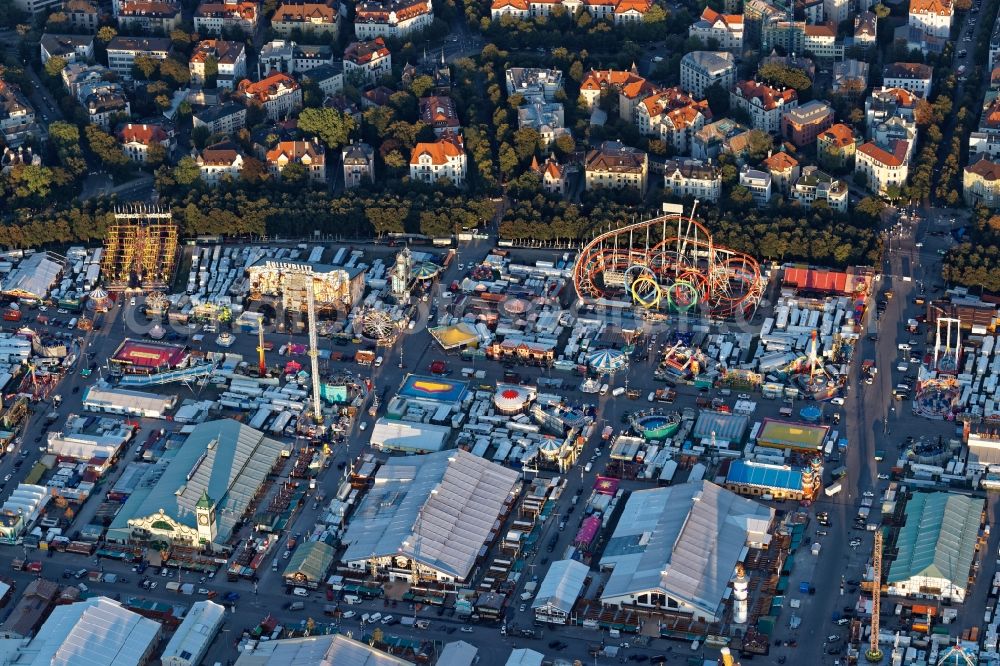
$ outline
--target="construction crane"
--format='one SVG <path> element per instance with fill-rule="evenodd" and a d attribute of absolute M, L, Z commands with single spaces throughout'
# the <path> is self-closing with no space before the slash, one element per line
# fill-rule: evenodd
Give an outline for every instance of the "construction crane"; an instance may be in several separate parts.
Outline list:
<path fill-rule="evenodd" d="M 873 553 L 873 571 L 871 627 L 870 644 L 865 656 L 870 663 L 879 663 L 883 657 L 883 653 L 879 645 L 880 601 L 882 573 L 883 538 L 881 530 L 876 530 L 875 535 Z"/>

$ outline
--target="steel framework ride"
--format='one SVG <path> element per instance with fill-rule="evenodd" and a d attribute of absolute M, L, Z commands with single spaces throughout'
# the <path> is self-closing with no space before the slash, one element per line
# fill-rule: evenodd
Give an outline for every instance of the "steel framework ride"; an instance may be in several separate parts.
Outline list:
<path fill-rule="evenodd" d="M 573 276 L 576 293 L 585 302 L 635 305 L 645 310 L 664 313 L 700 310 L 702 314 L 715 318 L 752 315 L 763 294 L 764 286 L 758 262 L 748 255 L 715 244 L 705 226 L 693 218 L 694 209 L 691 216 L 675 213 L 632 224 L 601 234 L 589 242 L 581 251 L 574 267 Z"/>

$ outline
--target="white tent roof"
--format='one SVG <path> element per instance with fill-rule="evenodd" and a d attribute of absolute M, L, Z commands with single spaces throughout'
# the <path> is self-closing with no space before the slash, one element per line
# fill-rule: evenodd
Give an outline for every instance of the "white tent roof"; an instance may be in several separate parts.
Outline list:
<path fill-rule="evenodd" d="M 161 625 L 123 607 L 118 603 L 106 597 L 97 597 L 81 602 L 55 607 L 32 641 L 22 652 L 35 652 L 30 662 L 18 661 L 33 666 L 137 666 L 142 663 L 151 644 L 157 640 Z"/>
<path fill-rule="evenodd" d="M 606 599 L 657 590 L 710 616 L 715 615 L 747 541 L 767 541 L 767 531 L 774 514 L 773 510 L 752 500 L 741 497 L 710 482 L 697 481 L 678 485 L 634 492 L 629 498 L 624 511 L 600 562 L 602 569 L 610 566 L 614 569 L 601 596 Z"/>
<path fill-rule="evenodd" d="M 584 564 L 575 560 L 561 560 L 552 563 L 540 586 L 532 607 L 534 609 L 548 607 L 554 608 L 568 615 L 582 590 L 589 568 Z"/>
<path fill-rule="evenodd" d="M 64 267 L 64 262 L 57 260 L 54 256 L 41 251 L 23 260 L 4 282 L 2 292 L 20 296 L 26 296 L 40 299 L 45 297 Z"/>
<path fill-rule="evenodd" d="M 380 651 L 366 644 L 339 634 L 260 642 L 254 650 L 243 651 L 234 666 L 412 666 L 413 663 Z"/>
<path fill-rule="evenodd" d="M 380 418 L 376 422 L 372 430 L 371 441 L 371 446 L 377 449 L 383 449 L 428 452 L 441 451 L 451 433 L 451 428 L 446 426 Z"/>
<path fill-rule="evenodd" d="M 365 497 L 351 521 L 344 539 L 347 548 L 342 561 L 350 562 L 400 554 L 413 559 L 425 566 L 463 580 L 468 576 L 493 526 L 519 478 L 519 473 L 461 450 L 454 450 L 390 460 L 377 472 L 374 486 Z"/>

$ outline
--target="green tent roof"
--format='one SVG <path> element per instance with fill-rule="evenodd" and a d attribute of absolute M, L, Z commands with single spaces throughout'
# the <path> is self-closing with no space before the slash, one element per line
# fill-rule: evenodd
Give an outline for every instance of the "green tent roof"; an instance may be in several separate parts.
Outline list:
<path fill-rule="evenodd" d="M 939 492 L 935 493 L 916 493 L 906 506 L 906 525 L 900 530 L 897 542 L 898 556 L 890 567 L 887 583 L 904 581 L 917 576 L 946 579 L 955 585 L 963 588 L 967 585 L 968 577 L 975 553 L 982 513 L 985 504 L 984 500 L 950 493 Z"/>
<path fill-rule="evenodd" d="M 316 582 L 322 582 L 334 560 L 334 549 L 323 541 L 302 543 L 290 556 L 289 562 L 283 574 L 285 578 L 293 578 L 299 573 L 309 581 Z"/>

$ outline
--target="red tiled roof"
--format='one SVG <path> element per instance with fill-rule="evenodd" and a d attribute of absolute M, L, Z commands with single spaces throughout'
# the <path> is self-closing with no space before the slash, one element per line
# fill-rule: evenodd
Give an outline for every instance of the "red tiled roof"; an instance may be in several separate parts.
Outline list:
<path fill-rule="evenodd" d="M 158 143 L 168 140 L 166 132 L 159 125 L 133 124 L 127 124 L 119 133 L 120 138 L 123 143 L 139 143 L 147 146 L 155 142 Z"/>
<path fill-rule="evenodd" d="M 370 41 L 355 42 L 350 44 L 345 51 L 344 58 L 358 65 L 366 64 L 377 58 L 381 58 L 391 55 L 382 37 L 378 37 Z"/>
<path fill-rule="evenodd" d="M 892 143 L 892 153 L 871 142 L 867 142 L 858 148 L 858 152 L 868 156 L 873 160 L 888 167 L 898 167 L 903 165 L 906 153 L 908 147 L 905 141 L 897 140 Z"/>
<path fill-rule="evenodd" d="M 818 135 L 818 139 L 831 143 L 834 147 L 843 147 L 855 143 L 855 137 L 853 131 L 846 125 L 838 123 L 826 129 Z"/>
<path fill-rule="evenodd" d="M 946 16 L 953 14 L 953 8 L 951 0 L 910 0 L 909 9 L 909 14 L 918 14 L 931 13 Z"/>
<path fill-rule="evenodd" d="M 419 163 L 419 158 L 425 154 L 429 155 L 433 164 L 438 165 L 446 164 L 450 158 L 460 157 L 464 154 L 463 143 L 460 136 L 445 136 L 434 142 L 421 142 L 416 144 L 411 155 L 410 163 L 415 165 Z"/>
<path fill-rule="evenodd" d="M 783 151 L 772 154 L 768 159 L 764 160 L 764 164 L 769 170 L 779 172 L 791 169 L 799 165 L 799 162 L 789 154 Z"/>
<path fill-rule="evenodd" d="M 279 164 L 283 157 L 285 162 L 302 162 L 304 158 L 308 158 L 309 163 L 315 165 L 322 165 L 325 161 L 325 154 L 322 147 L 312 141 L 282 141 L 266 153 L 267 164 Z"/>
<path fill-rule="evenodd" d="M 338 17 L 338 4 L 332 0 L 324 2 L 290 2 L 281 4 L 276 11 L 271 22 L 311 22 L 318 19 L 323 23 L 331 24 L 336 22 Z"/>
<path fill-rule="evenodd" d="M 751 80 L 738 82 L 736 88 L 744 99 L 759 99 L 764 110 L 772 110 L 776 108 L 780 105 L 786 104 L 797 99 L 797 94 L 795 90 L 791 88 L 783 90 L 778 90 L 768 85 Z"/>
<path fill-rule="evenodd" d="M 296 80 L 286 74 L 279 72 L 274 72 L 260 81 L 256 82 L 251 82 L 248 80 L 243 80 L 239 85 L 239 90 L 243 92 L 247 97 L 254 97 L 262 101 L 265 101 L 277 92 L 280 87 L 284 87 L 291 90 L 299 89 L 299 85 Z"/>
<path fill-rule="evenodd" d="M 700 18 L 712 24 L 720 20 L 729 27 L 738 25 L 742 27 L 744 20 L 743 14 L 722 14 L 713 10 L 706 6 Z"/>
<path fill-rule="evenodd" d="M 967 172 L 977 175 L 984 180 L 993 181 L 1000 180 L 1000 163 L 992 161 L 984 157 L 973 164 L 965 168 Z"/>

